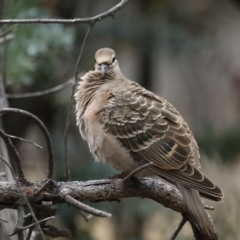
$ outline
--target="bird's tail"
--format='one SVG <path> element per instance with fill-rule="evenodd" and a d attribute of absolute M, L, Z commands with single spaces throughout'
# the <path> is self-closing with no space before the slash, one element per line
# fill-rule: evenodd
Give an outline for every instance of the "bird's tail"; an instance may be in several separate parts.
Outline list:
<path fill-rule="evenodd" d="M 195 222 L 196 225 L 200 232 L 205 233 L 203 234 L 212 238 L 210 239 L 217 239 L 215 234 L 214 227 L 210 220 L 201 200 L 199 193 L 197 190 L 186 187 L 181 184 L 177 183 L 177 186 L 182 195 L 184 200 L 191 215 L 191 216 Z"/>

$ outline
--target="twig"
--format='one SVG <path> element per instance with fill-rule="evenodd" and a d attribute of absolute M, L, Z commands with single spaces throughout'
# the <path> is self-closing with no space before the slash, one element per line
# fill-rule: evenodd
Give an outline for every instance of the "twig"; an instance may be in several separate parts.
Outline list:
<path fill-rule="evenodd" d="M 28 228 L 31 228 L 37 224 L 38 223 L 42 223 L 55 218 L 55 216 L 52 216 L 44 219 L 42 219 L 37 222 L 35 222 L 27 226 L 24 226 L 24 228 L 22 223 L 22 226 L 18 225 L 17 226 L 13 233 L 8 236 L 12 236 L 16 234 L 22 233 L 24 230 L 29 229 L 30 232 L 30 229 Z M 22 220 L 23 222 L 23 217 Z"/>
<path fill-rule="evenodd" d="M 23 206 L 19 205 L 17 208 L 18 215 L 18 219 L 16 227 L 13 232 L 13 233 L 8 236 L 11 236 L 17 234 L 18 234 L 18 240 L 24 240 L 24 235 L 23 231 L 19 231 L 19 229 L 23 227 L 24 219 L 24 211 Z"/>
<path fill-rule="evenodd" d="M 72 90 L 72 92 L 68 107 L 67 118 L 65 123 L 64 136 L 64 155 L 65 169 L 65 173 L 67 180 L 70 180 L 70 174 L 68 162 L 68 150 L 67 148 L 68 136 L 70 121 L 70 116 L 74 99 L 75 88 L 76 88 L 78 77 L 78 70 L 82 56 L 85 46 L 92 29 L 93 29 L 94 25 L 92 24 L 90 24 L 86 33 L 83 41 L 81 47 L 77 61 L 75 68 L 74 75 L 74 84 Z"/>
<path fill-rule="evenodd" d="M 49 185 L 52 181 L 51 179 L 47 179 L 47 180 L 43 185 L 34 195 L 34 197 L 38 197 Z"/>
<path fill-rule="evenodd" d="M 45 95 L 49 95 L 50 94 L 55 93 L 62 90 L 68 86 L 74 84 L 74 80 L 72 79 L 69 80 L 59 85 L 52 88 L 50 88 L 46 90 L 40 91 L 29 93 L 11 94 L 6 94 L 6 97 L 9 99 L 22 99 L 36 97 L 40 97 Z"/>
<path fill-rule="evenodd" d="M 15 108 L 4 108 L 0 109 L 0 114 L 9 113 L 15 113 L 19 114 L 24 115 L 32 119 L 40 129 L 42 132 L 45 138 L 47 144 L 48 156 L 48 178 L 51 179 L 53 178 L 54 163 L 53 154 L 53 149 L 51 140 L 50 135 L 44 124 L 41 121 L 41 120 L 34 115 L 24 110 L 19 109 Z"/>
<path fill-rule="evenodd" d="M 11 135 L 8 135 L 9 138 L 20 140 L 20 141 L 32 144 L 38 148 L 43 149 L 43 147 L 37 144 L 32 141 L 25 139 L 23 139 L 23 138 Z"/>
<path fill-rule="evenodd" d="M 111 216 L 111 214 L 97 209 L 91 207 L 76 200 L 72 197 L 68 195 L 67 194 L 64 198 L 66 202 L 67 203 L 85 212 L 92 214 L 92 215 L 105 218 L 105 217 L 110 218 Z"/>
<path fill-rule="evenodd" d="M 13 169 L 9 163 L 0 155 L 0 160 L 4 162 L 9 168 L 16 182 L 17 182 L 18 179 L 17 179 Z"/>
<path fill-rule="evenodd" d="M 28 24 L 38 23 L 45 24 L 55 23 L 64 24 L 77 24 L 75 23 L 89 24 L 94 23 L 103 19 L 109 16 L 111 16 L 118 11 L 126 4 L 130 1 L 128 0 L 121 0 L 118 4 L 106 11 L 102 13 L 92 17 L 86 18 L 65 19 L 5 19 L 0 21 L 0 24 L 11 24 L 15 23 Z"/>
<path fill-rule="evenodd" d="M 127 181 L 128 179 L 132 177 L 137 173 L 153 165 L 155 163 L 151 162 L 149 163 L 148 163 L 144 165 L 139 167 L 133 171 L 123 179 L 123 182 Z"/>
<path fill-rule="evenodd" d="M 0 35 L 0 38 L 2 38 L 12 32 L 16 30 L 18 26 L 18 24 L 14 24 L 14 25 L 10 27 L 6 30 Z"/>
<path fill-rule="evenodd" d="M 19 181 L 26 183 L 27 183 L 27 181 L 24 175 L 23 169 L 21 163 L 19 155 L 11 140 L 8 136 L 4 131 L 0 129 L 0 136 L 4 141 L 11 157 L 16 166 L 17 175 L 19 179 Z M 1 113 L 1 109 L 0 111 Z"/>
<path fill-rule="evenodd" d="M 86 222 L 90 221 L 88 220 L 92 218 L 92 214 L 91 214 L 87 216 L 80 210 L 78 210 L 79 212 Z"/>
<path fill-rule="evenodd" d="M 32 227 L 36 225 L 37 223 L 35 223 L 37 222 L 33 223 L 27 226 L 21 227 L 17 230 L 19 231 L 22 231 Z M 43 219 L 39 220 L 38 223 L 40 223 L 42 223 L 55 218 L 55 216 L 53 216 Z M 14 235 L 13 233 L 12 235 Z"/>
<path fill-rule="evenodd" d="M 16 184 L 22 196 L 26 203 L 26 204 L 30 211 L 34 220 L 36 223 L 39 229 L 40 233 L 41 236 L 43 240 L 47 240 L 46 239 L 41 228 L 40 224 L 39 224 L 37 219 L 31 206 L 28 200 L 24 194 L 22 190 L 19 182 L 18 179 L 15 174 L 12 168 L 8 162 L 1 156 L 0 157 L 0 158 L 9 168 L 12 173 L 14 180 L 15 178 Z"/>
<path fill-rule="evenodd" d="M 83 40 L 79 54 L 76 64 L 74 74 L 74 82 L 75 86 L 78 79 L 78 72 L 79 74 L 78 70 L 80 65 L 80 60 L 81 62 L 83 52 L 88 39 L 91 32 L 94 26 L 94 23 L 89 25 L 86 33 Z"/>
<path fill-rule="evenodd" d="M 182 217 L 182 218 L 178 226 L 170 238 L 170 240 L 175 240 L 177 236 L 181 230 L 182 228 L 185 224 L 187 220 L 185 217 Z"/>

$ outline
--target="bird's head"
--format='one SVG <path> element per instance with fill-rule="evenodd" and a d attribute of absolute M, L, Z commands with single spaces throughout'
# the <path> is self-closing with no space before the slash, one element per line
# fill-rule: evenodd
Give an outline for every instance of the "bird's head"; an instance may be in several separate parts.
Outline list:
<path fill-rule="evenodd" d="M 111 71 L 116 72 L 120 71 L 118 63 L 116 59 L 116 55 L 114 50 L 109 48 L 100 48 L 95 54 L 95 61 L 96 59 L 95 67 L 95 71 L 99 71 L 103 76 L 106 72 Z"/>

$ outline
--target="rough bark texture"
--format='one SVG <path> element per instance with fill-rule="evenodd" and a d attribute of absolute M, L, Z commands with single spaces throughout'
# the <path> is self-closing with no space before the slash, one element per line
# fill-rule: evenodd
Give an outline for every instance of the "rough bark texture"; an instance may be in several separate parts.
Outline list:
<path fill-rule="evenodd" d="M 129 180 L 125 182 L 121 179 L 113 180 L 94 180 L 83 182 L 52 182 L 41 194 L 36 197 L 34 195 L 41 187 L 45 183 L 42 181 L 38 181 L 32 182 L 27 186 L 22 185 L 21 188 L 23 192 L 27 197 L 32 206 L 41 204 L 41 201 L 51 201 L 55 205 L 64 203 L 67 195 L 79 201 L 92 201 L 96 202 L 101 201 L 109 201 L 118 200 L 122 198 L 135 197 L 149 198 L 167 207 L 184 215 L 190 223 L 193 229 L 196 239 L 210 239 L 202 236 L 194 224 L 191 218 L 180 194 L 178 190 L 159 180 L 146 178 L 135 181 Z M 3 208 L 14 208 L 15 203 L 20 200 L 22 196 L 15 182 L 0 182 L 0 206 Z"/>

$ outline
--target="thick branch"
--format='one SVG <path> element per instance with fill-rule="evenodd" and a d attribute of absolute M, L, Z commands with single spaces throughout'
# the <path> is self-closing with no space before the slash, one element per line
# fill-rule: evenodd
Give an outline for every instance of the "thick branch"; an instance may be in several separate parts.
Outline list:
<path fill-rule="evenodd" d="M 106 11 L 102 13 L 92 17 L 86 18 L 66 19 L 10 19 L 0 20 L 0 24 L 12 24 L 16 23 L 27 24 L 31 24 L 35 23 L 40 24 L 38 23 L 45 24 L 55 23 L 64 24 L 74 24 L 78 23 L 85 24 L 91 24 L 101 20 L 107 17 L 112 16 L 118 11 L 126 4 L 130 1 L 128 0 L 121 0 L 118 4 Z"/>
<path fill-rule="evenodd" d="M 52 195 L 52 200 L 54 204 L 65 203 L 64 196 L 68 195 L 79 201 L 89 200 L 90 201 L 109 201 L 122 198 L 135 197 L 148 198 L 160 203 L 166 207 L 183 214 L 194 228 L 196 228 L 191 218 L 184 202 L 178 190 L 159 180 L 145 178 L 143 179 L 139 179 L 138 184 L 131 183 L 131 180 L 124 184 L 123 180 L 101 180 L 82 182 L 62 182 L 54 183 L 51 187 L 51 192 L 49 192 L 48 197 Z M 2 182 L 0 185 L 0 205 L 11 208 L 19 197 L 19 190 L 14 182 Z M 43 182 L 32 182 L 30 187 L 22 187 L 23 192 L 27 195 L 28 199 L 34 202 L 34 192 L 41 188 Z M 35 201 L 39 203 L 39 196 Z"/>
<path fill-rule="evenodd" d="M 50 198 L 54 205 L 55 204 L 67 203 L 66 196 L 70 196 L 76 200 L 81 201 L 109 201 L 131 197 L 138 197 L 151 199 L 159 203 L 168 208 L 181 213 L 191 225 L 197 240 L 201 239 L 212 240 L 210 237 L 204 236 L 199 232 L 192 219 L 179 191 L 173 187 L 159 180 L 145 178 L 139 179 L 137 183 L 129 181 L 125 182 L 121 179 L 113 180 L 98 180 L 82 182 L 55 182 L 53 181 L 49 188 L 45 189 L 44 193 L 39 196 L 35 197 L 35 193 L 41 188 L 44 182 L 40 181 L 32 182 L 30 186 L 21 186 L 22 191 L 26 196 L 31 204 L 37 203 L 42 199 L 44 202 L 44 197 Z M 14 204 L 21 196 L 18 188 L 15 182 L 0 182 L 0 204 L 1 208 L 15 208 Z M 218 239 L 216 234 L 216 239 Z"/>

